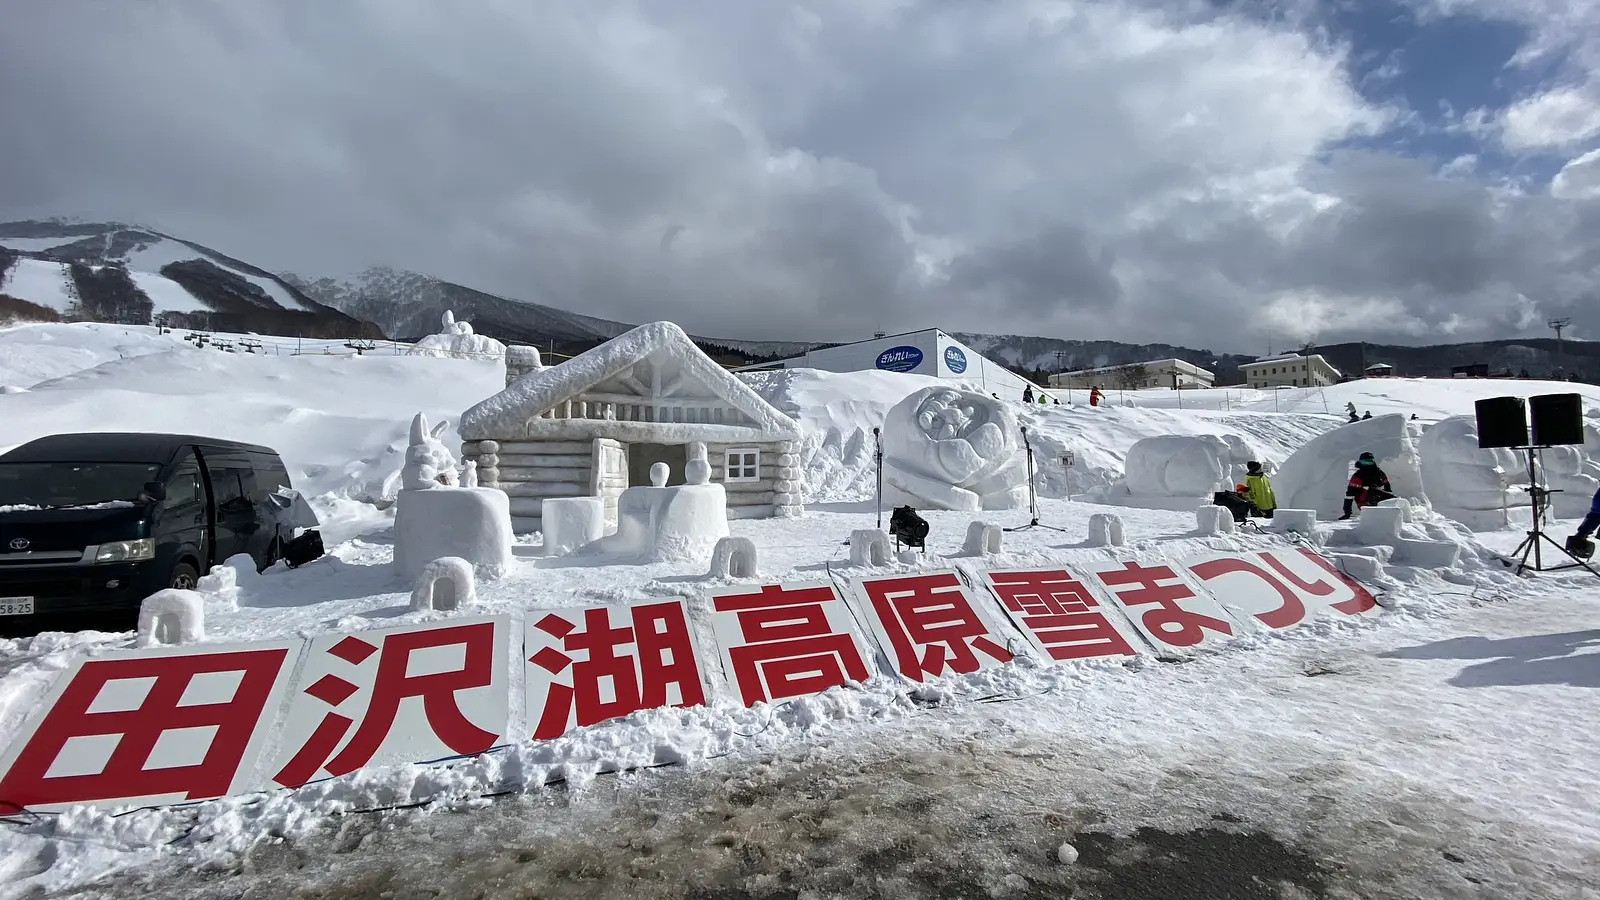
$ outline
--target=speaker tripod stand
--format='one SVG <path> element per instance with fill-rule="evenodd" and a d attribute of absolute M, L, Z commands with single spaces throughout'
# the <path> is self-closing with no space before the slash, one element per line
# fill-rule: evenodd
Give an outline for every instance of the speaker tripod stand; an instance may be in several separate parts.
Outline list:
<path fill-rule="evenodd" d="M 1528 464 L 1529 486 L 1522 489 L 1530 495 L 1532 506 L 1532 523 L 1524 539 L 1510 555 L 1517 560 L 1514 574 L 1521 575 L 1526 571 L 1551 572 L 1582 568 L 1599 577 L 1600 573 L 1588 562 L 1574 555 L 1563 545 L 1545 533 L 1543 523 L 1548 507 L 1548 499 L 1551 494 L 1563 492 L 1558 489 L 1548 489 L 1538 484 L 1537 477 L 1536 452 L 1543 447 L 1520 447 L 1526 453 Z M 1543 546 L 1545 542 L 1572 561 L 1548 566 L 1543 563 Z M 1505 562 L 1509 567 L 1512 561 L 1508 558 Z"/>

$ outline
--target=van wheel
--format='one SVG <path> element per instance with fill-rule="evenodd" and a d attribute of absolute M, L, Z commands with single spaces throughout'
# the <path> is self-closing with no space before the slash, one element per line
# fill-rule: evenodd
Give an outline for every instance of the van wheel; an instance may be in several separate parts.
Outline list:
<path fill-rule="evenodd" d="M 194 590 L 198 581 L 198 571 L 188 563 L 179 563 L 174 567 L 170 581 L 170 587 L 175 589 Z"/>

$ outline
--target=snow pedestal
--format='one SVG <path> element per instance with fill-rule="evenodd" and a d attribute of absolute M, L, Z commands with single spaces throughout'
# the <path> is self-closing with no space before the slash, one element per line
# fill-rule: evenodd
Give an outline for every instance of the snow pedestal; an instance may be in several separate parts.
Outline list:
<path fill-rule="evenodd" d="M 1278 508 L 1274 513 L 1269 526 L 1269 530 L 1275 533 L 1297 533 L 1305 535 L 1313 535 L 1316 529 L 1317 515 L 1316 510 L 1304 509 L 1292 509 Z"/>
<path fill-rule="evenodd" d="M 708 578 L 755 578 L 758 572 L 757 551 L 753 541 L 746 537 L 726 537 L 718 540 L 713 550 L 712 559 Z"/>
<path fill-rule="evenodd" d="M 1201 506 L 1196 509 L 1198 530 L 1201 535 L 1231 534 L 1237 532 L 1237 524 L 1230 510 L 1216 505 Z"/>
<path fill-rule="evenodd" d="M 1404 415 L 1390 414 L 1340 426 L 1309 441 L 1287 459 L 1272 478 L 1280 509 L 1300 509 L 1313 510 L 1319 519 L 1332 520 L 1342 515 L 1345 492 L 1356 460 L 1362 452 L 1371 452 L 1388 476 L 1397 495 L 1421 500 L 1424 496 L 1418 445 L 1419 424 L 1408 421 Z"/>
<path fill-rule="evenodd" d="M 1104 513 L 1097 513 L 1090 516 L 1088 524 L 1088 538 L 1087 542 L 1089 546 L 1124 546 L 1125 538 L 1123 521 L 1119 515 Z"/>
<path fill-rule="evenodd" d="M 1362 545 L 1392 548 L 1391 562 L 1424 568 L 1449 568 L 1455 565 L 1459 556 L 1460 546 L 1452 542 L 1410 538 L 1404 534 L 1404 510 L 1396 506 L 1374 506 L 1363 508 L 1344 542 Z"/>
<path fill-rule="evenodd" d="M 972 556 L 983 556 L 1001 553 L 1003 544 L 1003 529 L 998 525 L 980 521 L 974 521 L 969 524 L 963 546 L 963 553 Z"/>
<path fill-rule="evenodd" d="M 553 557 L 570 553 L 605 536 L 606 514 L 604 497 L 574 497 L 570 498 L 545 498 L 541 504 L 541 529 L 543 533 L 544 555 Z"/>
<path fill-rule="evenodd" d="M 512 535 L 509 499 L 503 492 L 490 488 L 456 488 L 436 487 L 423 490 L 402 490 L 397 495 L 394 531 L 394 565 L 400 576 L 410 581 L 416 580 L 433 560 L 456 556 L 469 562 L 479 578 L 492 579 L 502 577 L 513 566 Z"/>
<path fill-rule="evenodd" d="M 432 560 L 423 568 L 411 595 L 410 608 L 414 611 L 436 610 L 443 611 L 453 611 L 477 603 L 474 566 L 466 560 L 458 557 L 446 557 Z"/>
<path fill-rule="evenodd" d="M 1410 524 L 1414 522 L 1415 515 L 1411 502 L 1405 498 L 1400 497 L 1380 502 L 1377 506 L 1386 508 L 1391 507 L 1400 509 L 1402 514 L 1401 517 L 1403 523 Z"/>
<path fill-rule="evenodd" d="M 664 486 L 670 475 L 670 468 L 664 463 L 655 463 L 651 469 L 652 486 L 630 487 L 623 491 L 618 500 L 616 533 L 587 545 L 582 552 L 621 556 L 640 562 L 655 562 L 704 560 L 712 554 L 718 541 L 728 536 L 727 499 L 723 485 L 714 483 L 692 483 L 670 487 Z M 692 466 L 685 471 L 693 478 L 704 479 L 709 472 Z M 703 460 L 704 448 L 702 444 L 697 451 Z"/>
<path fill-rule="evenodd" d="M 879 566 L 888 565 L 890 558 L 890 543 L 887 533 L 880 529 L 860 529 L 852 531 L 850 539 L 850 561 L 853 566 Z"/>
<path fill-rule="evenodd" d="M 205 595 L 196 591 L 177 589 L 164 589 L 146 598 L 141 604 L 138 619 L 136 646 L 146 648 L 162 644 L 173 645 L 191 644 L 204 640 L 204 619 Z"/>
<path fill-rule="evenodd" d="M 882 431 L 884 453 L 883 468 L 885 502 L 892 506 L 968 511 L 1017 508 L 1027 504 L 1027 468 L 1015 415 L 1005 403 L 985 394 L 937 386 L 914 392 L 888 411 Z"/>

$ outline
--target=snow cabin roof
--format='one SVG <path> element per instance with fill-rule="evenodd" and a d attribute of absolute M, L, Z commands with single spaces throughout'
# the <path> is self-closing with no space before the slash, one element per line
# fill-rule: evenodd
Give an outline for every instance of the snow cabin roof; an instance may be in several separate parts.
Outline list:
<path fill-rule="evenodd" d="M 555 366 L 532 370 L 497 393 L 464 412 L 458 427 L 464 440 L 510 439 L 525 434 L 531 420 L 608 382 L 629 385 L 644 403 L 665 376 L 677 383 L 695 383 L 750 420 L 742 428 L 765 432 L 785 440 L 799 436 L 795 421 L 765 401 L 757 392 L 702 352 L 679 326 L 667 320 L 643 325 Z M 694 423 L 628 422 L 630 429 L 671 426 L 674 431 L 696 431 Z M 640 368 L 651 370 L 650 390 L 634 375 Z M 577 419 L 545 420 L 539 424 L 597 422 Z M 705 429 L 724 430 L 733 426 L 705 425 Z M 661 398 L 670 404 L 672 397 L 664 392 Z"/>

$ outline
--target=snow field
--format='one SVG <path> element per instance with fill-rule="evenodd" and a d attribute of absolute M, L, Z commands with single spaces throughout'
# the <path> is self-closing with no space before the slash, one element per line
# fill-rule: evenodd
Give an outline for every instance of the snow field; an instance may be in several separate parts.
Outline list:
<path fill-rule="evenodd" d="M 0 293 L 6 293 L 65 314 L 75 302 L 70 275 L 67 266 L 59 263 L 23 258 L 19 258 L 14 264 L 0 285 Z"/>

